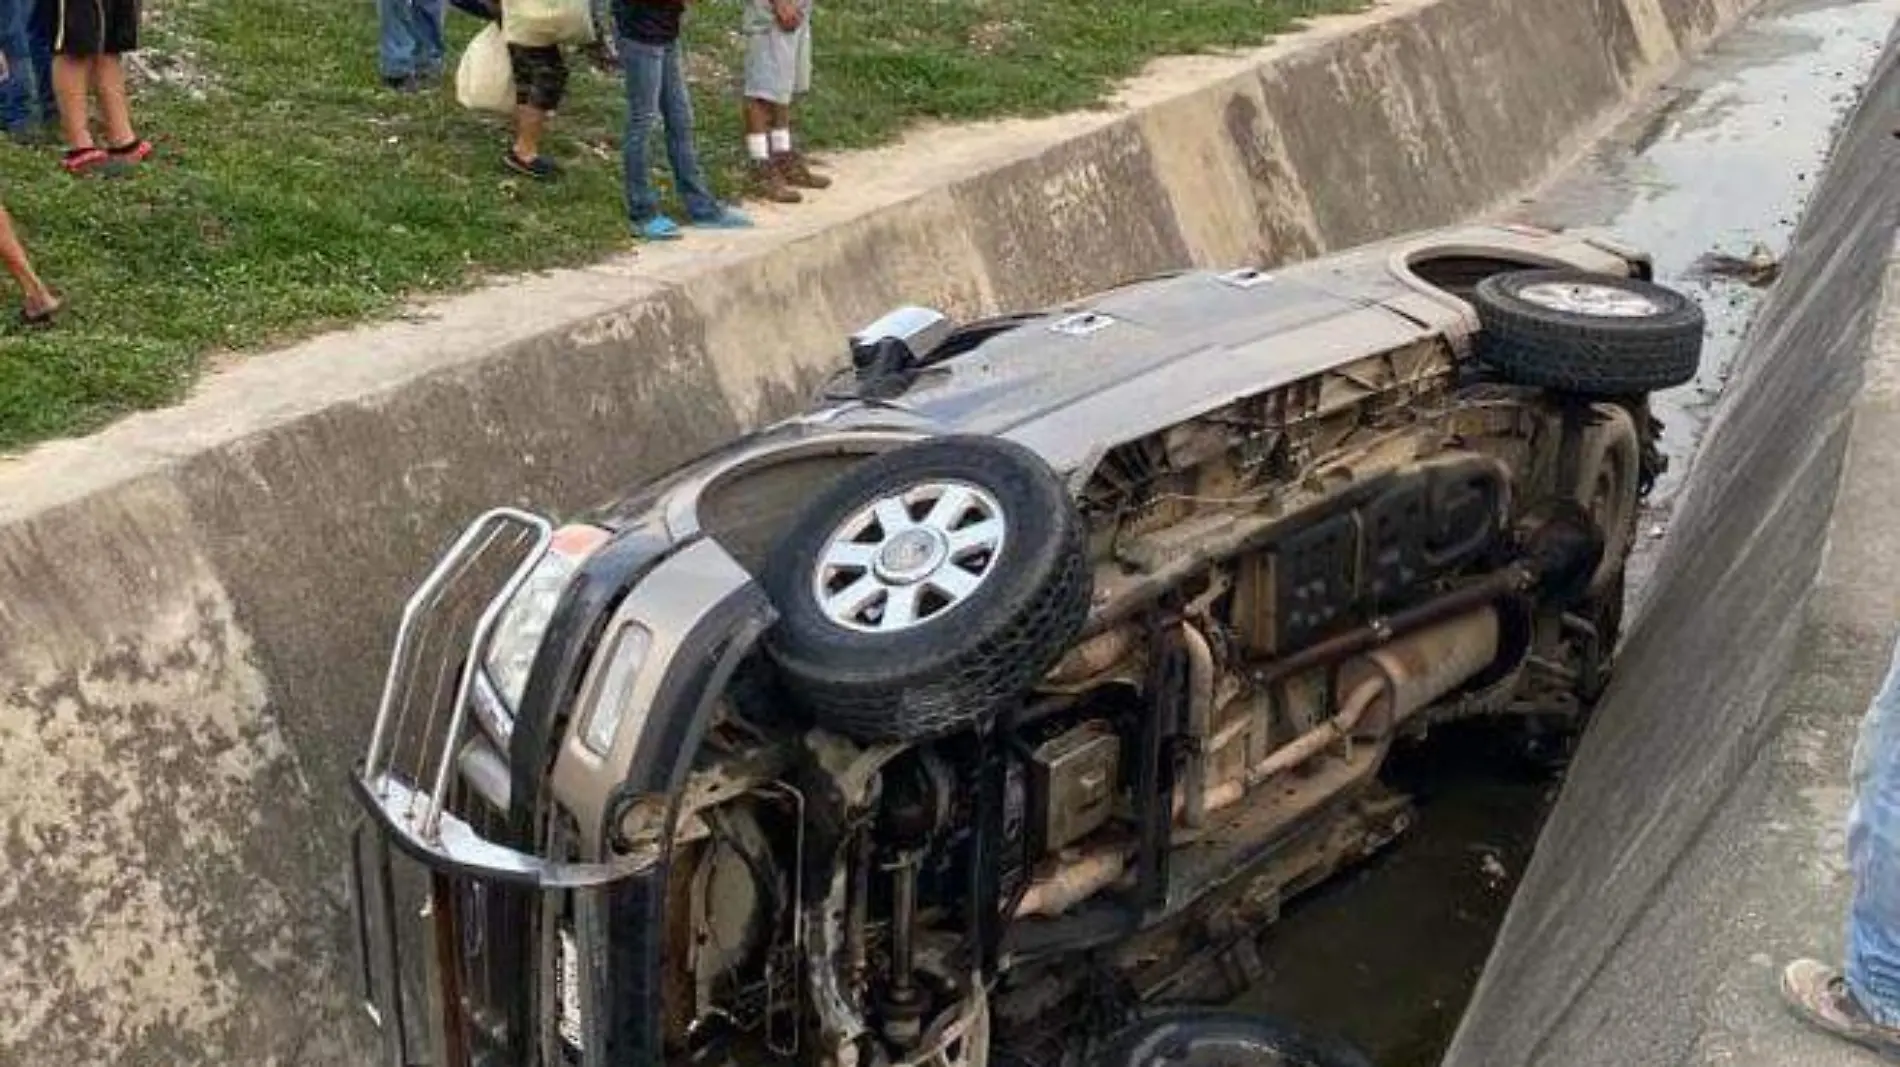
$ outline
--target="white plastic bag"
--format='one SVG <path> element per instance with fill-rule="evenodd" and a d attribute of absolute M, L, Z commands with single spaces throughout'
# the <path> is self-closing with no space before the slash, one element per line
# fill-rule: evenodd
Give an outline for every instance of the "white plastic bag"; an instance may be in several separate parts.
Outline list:
<path fill-rule="evenodd" d="M 456 82 L 457 99 L 467 109 L 508 114 L 514 110 L 515 98 L 511 65 L 506 43 L 498 24 L 491 23 L 476 35 L 465 49 L 457 69 Z"/>
<path fill-rule="evenodd" d="M 594 40 L 594 27 L 589 0 L 503 0 L 503 17 L 504 35 L 508 44 L 536 47 L 561 44 L 585 44 Z"/>

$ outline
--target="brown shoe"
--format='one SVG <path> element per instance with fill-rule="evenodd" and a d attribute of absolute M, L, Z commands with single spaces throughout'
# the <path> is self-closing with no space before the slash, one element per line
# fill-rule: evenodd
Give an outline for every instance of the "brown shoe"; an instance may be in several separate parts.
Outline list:
<path fill-rule="evenodd" d="M 1856 1000 L 1839 971 L 1818 961 L 1803 959 L 1789 964 L 1782 974 L 1781 991 L 1791 1010 L 1801 1019 L 1819 1030 L 1900 1061 L 1900 1028 L 1885 1027 L 1873 1020 Z"/>
<path fill-rule="evenodd" d="M 755 198 L 782 204 L 794 204 L 802 201 L 802 196 L 788 184 L 782 170 L 771 161 L 753 161 L 748 164 L 747 181 L 748 192 Z"/>
<path fill-rule="evenodd" d="M 794 152 L 775 155 L 774 161 L 787 184 L 798 188 L 818 190 L 829 188 L 832 184 L 832 178 L 813 173 L 804 155 Z"/>

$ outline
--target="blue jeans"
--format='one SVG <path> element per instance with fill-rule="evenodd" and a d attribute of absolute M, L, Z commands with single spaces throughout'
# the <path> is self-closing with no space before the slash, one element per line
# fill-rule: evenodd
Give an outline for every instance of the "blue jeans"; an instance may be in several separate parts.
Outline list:
<path fill-rule="evenodd" d="M 385 78 L 405 78 L 417 75 L 439 73 L 443 66 L 445 50 L 443 38 L 443 0 L 378 0 L 380 20 L 380 70 Z"/>
<path fill-rule="evenodd" d="M 697 157 L 693 136 L 694 117 L 678 42 L 662 46 L 621 38 L 620 49 L 628 107 L 627 131 L 622 143 L 626 202 L 629 219 L 638 226 L 658 214 L 658 197 L 651 184 L 647 145 L 656 119 L 664 123 L 667 153 L 677 188 L 691 219 L 704 221 L 716 218 L 725 210 L 710 189 Z"/>
<path fill-rule="evenodd" d="M 1879 1024 L 1900 1028 L 1900 649 L 1897 645 L 1886 681 L 1864 720 L 1855 750 L 1853 776 L 1856 798 L 1849 820 L 1848 839 L 1849 858 L 1855 882 L 1847 941 L 1846 980 L 1856 1000 Z"/>
<path fill-rule="evenodd" d="M 33 0 L 0 0 L 0 53 L 4 53 L 8 68 L 8 77 L 0 83 L 0 125 L 10 130 L 22 130 L 33 121 L 36 100 L 43 121 L 57 121 L 57 107 L 53 100 L 50 44 L 41 33 L 36 32 L 32 12 Z"/>

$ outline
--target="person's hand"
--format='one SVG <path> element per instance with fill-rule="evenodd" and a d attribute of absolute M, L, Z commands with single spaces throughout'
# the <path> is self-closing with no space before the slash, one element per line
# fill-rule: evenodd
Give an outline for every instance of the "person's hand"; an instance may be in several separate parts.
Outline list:
<path fill-rule="evenodd" d="M 4 54 L 0 54 L 0 81 L 6 81 L 11 80 L 11 72 L 8 63 Z"/>
<path fill-rule="evenodd" d="M 802 16 L 797 4 L 792 0 L 773 0 L 773 7 L 776 20 L 781 30 L 788 32 L 796 30 L 801 22 Z"/>

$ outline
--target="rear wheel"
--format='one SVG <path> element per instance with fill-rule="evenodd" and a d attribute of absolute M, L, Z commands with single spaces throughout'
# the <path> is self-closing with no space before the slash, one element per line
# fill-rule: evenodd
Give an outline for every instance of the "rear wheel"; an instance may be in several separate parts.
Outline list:
<path fill-rule="evenodd" d="M 1681 294 L 1649 282 L 1572 270 L 1539 270 L 1498 273 L 1479 282 L 1471 297 L 1482 327 L 1477 344 L 1478 358 L 1514 383 L 1584 396 L 1629 397 L 1681 385 L 1696 377 L 1703 340 L 1704 318 L 1699 306 Z"/>

